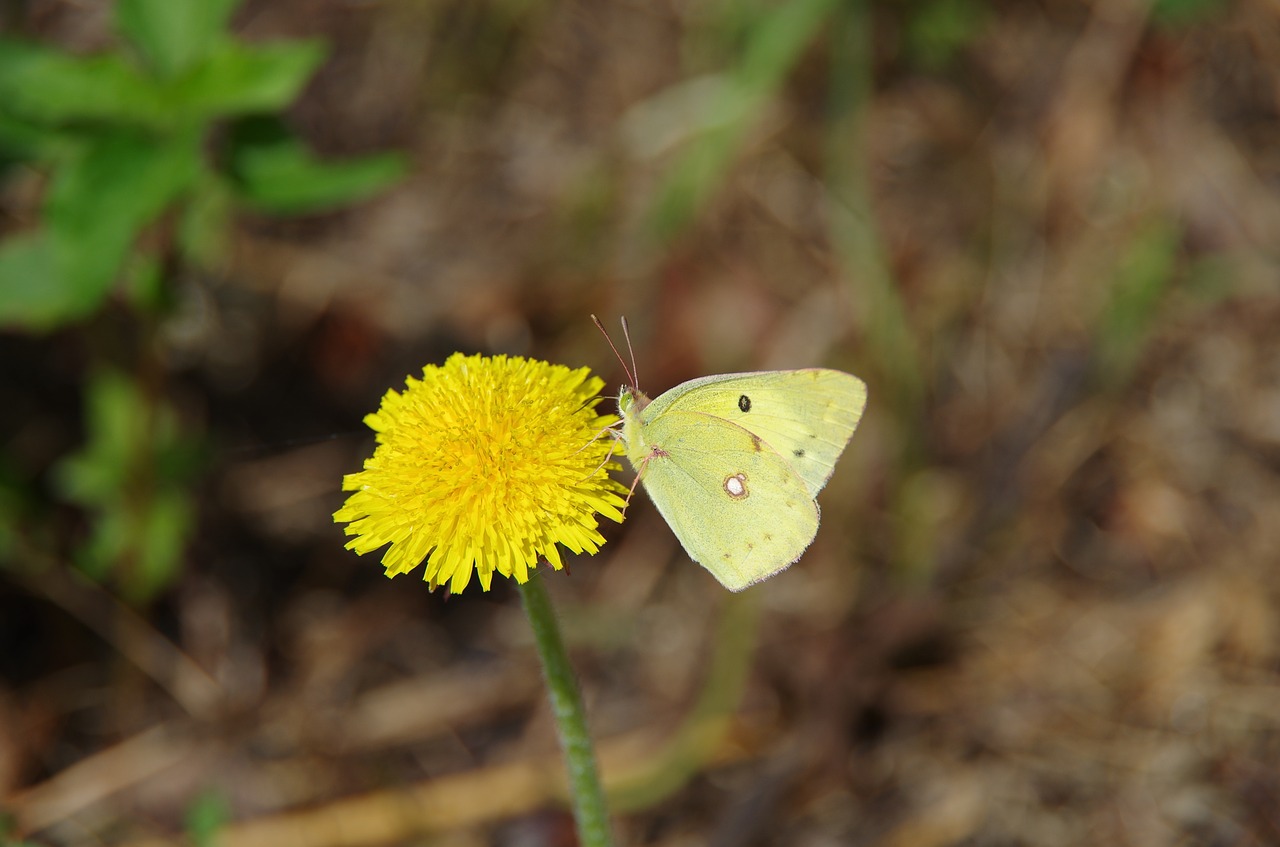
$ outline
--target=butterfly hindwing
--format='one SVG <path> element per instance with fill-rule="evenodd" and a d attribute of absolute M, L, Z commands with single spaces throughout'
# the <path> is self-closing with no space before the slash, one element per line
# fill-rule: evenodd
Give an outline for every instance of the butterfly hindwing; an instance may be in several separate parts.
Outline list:
<path fill-rule="evenodd" d="M 646 426 L 646 438 L 660 448 L 644 462 L 642 481 L 647 492 L 689 555 L 731 590 L 740 590 L 783 569 L 799 558 L 818 532 L 818 509 L 804 483 L 791 467 L 746 430 L 730 422 L 696 412 L 668 411 Z"/>

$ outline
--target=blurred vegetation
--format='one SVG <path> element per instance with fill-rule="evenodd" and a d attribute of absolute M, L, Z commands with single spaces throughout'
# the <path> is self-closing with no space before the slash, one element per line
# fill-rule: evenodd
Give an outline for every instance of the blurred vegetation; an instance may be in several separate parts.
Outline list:
<path fill-rule="evenodd" d="M 32 225 L 0 242 L 0 325 L 44 332 L 93 316 L 117 290 L 142 332 L 124 355 L 104 349 L 85 385 L 85 446 L 54 469 L 55 490 L 88 514 L 91 527 L 72 560 L 95 580 L 115 579 L 125 597 L 141 604 L 169 586 L 179 573 L 193 508 L 187 491 L 198 469 L 195 435 L 185 435 L 166 398 L 154 337 L 172 305 L 178 279 L 223 263 L 232 214 L 249 210 L 272 214 L 298 214 L 330 209 L 373 195 L 403 176 L 404 162 L 393 154 L 335 163 L 320 162 L 273 114 L 293 102 L 325 56 L 321 43 L 301 41 L 251 45 L 225 31 L 239 0 L 118 0 L 113 18 L 119 41 L 114 50 L 83 56 L 13 37 L 0 40 L 0 150 L 9 178 L 43 181 L 43 199 Z"/>
<path fill-rule="evenodd" d="M 226 801 L 218 792 L 205 792 L 197 797 L 192 803 L 187 813 L 186 822 L 187 834 L 193 847 L 213 847 L 218 830 L 229 821 L 229 809 Z"/>
<path fill-rule="evenodd" d="M 21 161 L 47 174 L 48 188 L 36 230 L 7 239 L 0 249 L 0 323 L 46 329 L 96 310 L 122 274 L 144 292 L 154 287 L 140 281 L 166 259 L 205 266 L 216 260 L 230 211 L 240 207 L 292 214 L 340 205 L 378 192 L 401 174 L 404 166 L 392 155 L 337 165 L 318 163 L 303 145 L 274 124 L 263 132 L 261 115 L 287 107 L 324 57 L 318 43 L 298 42 L 254 46 L 241 43 L 223 31 L 237 3 L 230 0 L 119 0 L 114 18 L 122 41 L 115 51 L 83 57 L 15 39 L 0 41 L 0 141 L 12 167 Z M 137 245 L 144 231 L 169 214 L 173 219 L 169 245 Z M 227 120 L 235 122 L 216 158 L 206 155 L 211 133 Z"/>
<path fill-rule="evenodd" d="M 160 401 L 144 398 L 137 383 L 117 372 L 107 372 L 88 379 L 85 410 L 90 440 L 80 451 L 63 459 L 53 471 L 57 493 L 67 502 L 83 508 L 93 521 L 86 541 L 73 558 L 83 573 L 104 582 L 114 577 L 124 597 L 142 603 L 170 585 L 178 575 L 184 544 L 193 521 L 186 487 L 198 467 L 195 445 L 181 434 L 174 412 Z"/>

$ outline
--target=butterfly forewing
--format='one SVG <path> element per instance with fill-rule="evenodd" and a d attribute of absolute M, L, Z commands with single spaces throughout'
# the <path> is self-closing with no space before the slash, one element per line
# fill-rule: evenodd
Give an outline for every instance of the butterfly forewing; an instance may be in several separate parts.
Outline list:
<path fill-rule="evenodd" d="M 861 417 L 866 401 L 866 384 L 848 373 L 827 369 L 806 369 L 802 370 L 759 372 L 710 376 L 686 382 L 659 397 L 643 411 L 647 423 L 656 424 L 663 416 L 679 411 L 709 415 L 738 425 L 761 440 L 763 448 L 772 450 L 796 472 L 813 498 L 825 485 Z"/>

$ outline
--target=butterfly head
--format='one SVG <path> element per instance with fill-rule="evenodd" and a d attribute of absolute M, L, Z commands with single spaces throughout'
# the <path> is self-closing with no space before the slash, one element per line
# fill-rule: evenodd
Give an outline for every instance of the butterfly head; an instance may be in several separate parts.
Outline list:
<path fill-rule="evenodd" d="M 649 397 L 631 385 L 623 385 L 619 393 L 618 403 L 619 415 L 626 421 L 632 420 L 640 414 L 651 402 Z"/>
<path fill-rule="evenodd" d="M 640 415 L 651 400 L 632 385 L 624 385 L 620 390 L 618 402 L 620 425 L 616 435 L 626 447 L 630 456 L 633 451 L 642 451 L 645 445 L 644 425 Z"/>

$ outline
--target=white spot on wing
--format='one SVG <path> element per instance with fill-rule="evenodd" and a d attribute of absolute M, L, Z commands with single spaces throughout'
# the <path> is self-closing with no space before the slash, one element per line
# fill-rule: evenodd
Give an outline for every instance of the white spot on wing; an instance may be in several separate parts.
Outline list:
<path fill-rule="evenodd" d="M 746 486 L 747 478 L 745 473 L 740 472 L 726 478 L 723 486 L 726 493 L 733 499 L 743 499 L 747 497 L 749 493 Z"/>

